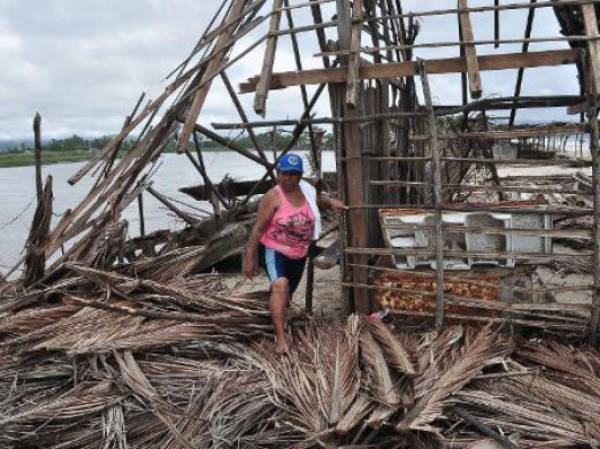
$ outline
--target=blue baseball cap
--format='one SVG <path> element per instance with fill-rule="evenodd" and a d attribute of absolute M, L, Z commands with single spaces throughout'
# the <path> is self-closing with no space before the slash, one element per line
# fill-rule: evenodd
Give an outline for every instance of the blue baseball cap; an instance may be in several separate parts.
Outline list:
<path fill-rule="evenodd" d="M 285 153 L 279 160 L 277 164 L 277 170 L 282 171 L 296 171 L 302 174 L 303 172 L 303 164 L 302 159 L 299 155 L 292 153 Z"/>

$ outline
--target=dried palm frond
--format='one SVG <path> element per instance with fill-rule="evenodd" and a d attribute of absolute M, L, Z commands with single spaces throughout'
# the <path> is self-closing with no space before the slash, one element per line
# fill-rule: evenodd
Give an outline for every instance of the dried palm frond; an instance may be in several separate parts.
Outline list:
<path fill-rule="evenodd" d="M 103 444 L 101 449 L 127 449 L 128 447 L 126 433 L 125 421 L 123 412 L 123 408 L 121 404 L 113 404 L 104 411 L 102 415 Z"/>
<path fill-rule="evenodd" d="M 562 344 L 556 341 L 552 341 L 545 344 L 524 344 L 518 349 L 517 354 L 520 358 L 535 362 L 561 372 L 577 376 L 579 382 L 571 382 L 570 385 L 583 391 L 593 390 L 596 395 L 600 395 L 600 379 L 597 378 L 593 368 L 576 355 L 574 348 Z"/>
<path fill-rule="evenodd" d="M 443 357 L 448 350 L 463 337 L 463 328 L 460 326 L 453 326 L 445 328 L 440 335 L 436 332 L 425 333 L 421 335 L 417 343 L 416 354 L 418 354 L 418 371 L 423 372 L 429 368 L 434 363 L 436 359 Z"/>
<path fill-rule="evenodd" d="M 60 305 L 56 306 L 52 306 L 28 309 L 23 310 L 14 314 L 6 316 L 0 323 L 0 333 L 27 333 L 54 323 L 59 320 L 67 317 L 77 312 L 80 308 L 76 306 L 66 305 Z"/>
<path fill-rule="evenodd" d="M 464 345 L 451 361 L 448 366 L 435 381 L 425 380 L 427 384 L 431 383 L 431 388 L 417 401 L 413 409 L 409 411 L 397 425 L 398 430 L 402 431 L 413 430 L 422 430 L 438 434 L 438 429 L 430 425 L 434 420 L 443 415 L 444 401 L 451 395 L 457 392 L 473 378 L 476 374 L 480 372 L 488 360 L 506 353 L 507 347 L 497 333 L 492 331 L 488 326 L 478 332 L 475 338 L 470 341 L 465 341 Z M 416 378 L 415 383 L 423 383 L 422 379 Z M 447 338 L 443 346 L 447 346 Z M 427 373 L 421 375 L 426 377 Z"/>
<path fill-rule="evenodd" d="M 51 397 L 46 401 L 0 419 L 0 424 L 4 429 L 8 429 L 7 425 L 27 421 L 32 421 L 36 422 L 54 420 L 68 420 L 91 414 L 102 410 L 110 405 L 122 400 L 124 396 L 115 386 L 113 382 L 109 380 L 104 380 L 100 382 L 84 382 L 56 397 Z"/>
<path fill-rule="evenodd" d="M 353 402 L 357 394 L 360 387 L 361 373 L 359 367 L 359 326 L 360 320 L 358 316 L 354 315 L 347 319 L 347 322 L 342 336 L 337 339 L 336 346 L 335 373 L 330 412 L 329 419 L 329 424 L 335 424 L 345 413 Z"/>
<path fill-rule="evenodd" d="M 590 439 L 583 424 L 575 420 L 568 418 L 551 408 L 535 409 L 529 404 L 517 404 L 500 396 L 481 391 L 471 391 L 465 390 L 457 394 L 456 400 L 488 410 L 489 414 L 484 417 L 479 417 L 484 423 L 494 425 L 501 425 L 506 431 L 519 432 L 527 428 L 530 435 L 534 435 L 543 441 L 547 440 L 560 439 L 570 441 L 570 445 L 590 443 Z"/>
<path fill-rule="evenodd" d="M 365 321 L 368 329 L 383 349 L 386 359 L 389 365 L 398 372 L 404 374 L 411 376 L 415 375 L 416 371 L 413 364 L 411 355 L 396 336 L 391 331 L 380 319 L 372 318 L 367 318 Z"/>
<path fill-rule="evenodd" d="M 355 400 L 341 420 L 337 423 L 336 432 L 342 434 L 346 434 L 353 428 L 358 425 L 363 418 L 374 408 L 374 403 L 366 396 L 359 393 Z"/>
<path fill-rule="evenodd" d="M 389 370 L 383 350 L 367 329 L 362 329 L 360 335 L 360 350 L 369 374 L 370 382 L 370 391 L 373 396 L 380 404 L 384 404 L 390 406 L 397 406 L 400 402 L 400 394 Z"/>

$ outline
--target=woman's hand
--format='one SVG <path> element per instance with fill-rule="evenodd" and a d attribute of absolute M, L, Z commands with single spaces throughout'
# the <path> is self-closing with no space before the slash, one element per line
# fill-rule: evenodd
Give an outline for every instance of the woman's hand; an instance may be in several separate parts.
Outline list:
<path fill-rule="evenodd" d="M 243 262 L 243 273 L 250 279 L 257 275 L 257 263 L 256 256 L 251 255 L 247 252 L 244 257 Z"/>
<path fill-rule="evenodd" d="M 329 198 L 329 202 L 330 208 L 335 210 L 338 211 L 347 210 L 349 206 L 344 205 L 340 200 L 333 198 Z"/>

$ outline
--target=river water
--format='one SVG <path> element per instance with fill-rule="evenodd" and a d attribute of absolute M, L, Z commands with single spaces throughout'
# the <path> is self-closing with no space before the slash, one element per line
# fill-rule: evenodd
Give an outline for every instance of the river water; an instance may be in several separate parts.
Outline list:
<path fill-rule="evenodd" d="M 35 170 L 33 166 L 26 167 L 0 168 L 0 272 L 5 273 L 20 260 L 35 209 Z M 174 154 L 165 154 L 160 157 L 155 174 L 151 178 L 155 189 L 166 196 L 189 204 L 196 208 L 211 211 L 210 206 L 204 202 L 199 202 L 178 191 L 179 188 L 202 183 L 200 175 L 185 156 Z M 67 181 L 83 164 L 83 162 L 47 165 L 43 167 L 43 177 L 53 175 L 54 208 L 54 224 L 67 209 L 74 208 L 85 196 L 93 184 L 95 178 L 87 176 L 74 186 L 70 186 Z M 232 152 L 205 152 L 204 158 L 208 173 L 212 181 L 218 182 L 227 174 L 237 180 L 249 180 L 261 178 L 265 170 L 259 165 L 242 156 Z M 144 199 L 145 228 L 147 233 L 160 229 L 180 229 L 184 227 L 184 223 L 150 195 L 146 194 Z M 139 219 L 136 201 L 125 210 L 123 217 L 128 220 L 130 237 L 139 235 Z M 333 152 L 323 152 L 323 169 L 327 171 L 335 169 L 335 156 Z M 202 215 L 197 210 L 183 205 L 178 205 L 186 212 L 197 215 Z"/>

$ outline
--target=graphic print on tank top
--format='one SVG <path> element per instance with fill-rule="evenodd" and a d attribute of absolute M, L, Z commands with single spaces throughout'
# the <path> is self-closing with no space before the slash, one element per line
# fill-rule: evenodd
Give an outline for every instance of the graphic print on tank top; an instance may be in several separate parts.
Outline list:
<path fill-rule="evenodd" d="M 298 211 L 298 212 L 276 220 L 272 229 L 270 230 L 269 237 L 274 240 L 293 249 L 305 248 L 311 240 L 313 229 L 314 219 L 305 212 L 305 207 Z"/>

